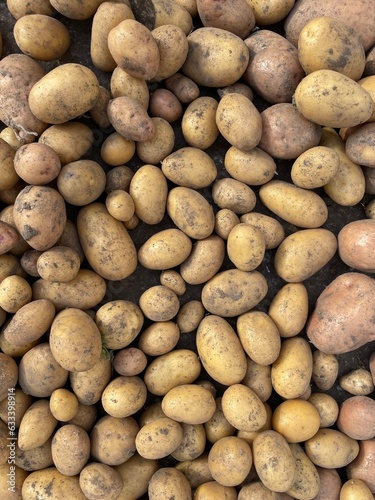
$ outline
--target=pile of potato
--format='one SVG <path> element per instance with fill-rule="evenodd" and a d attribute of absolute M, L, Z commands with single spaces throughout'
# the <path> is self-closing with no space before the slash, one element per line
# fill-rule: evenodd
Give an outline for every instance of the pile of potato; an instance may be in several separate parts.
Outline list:
<path fill-rule="evenodd" d="M 0 240 L 0 494 L 2 500 L 135 500 L 139 498 L 187 500 L 235 499 L 368 500 L 375 496 L 375 351 L 349 371 L 342 368 L 343 354 L 357 355 L 375 339 L 375 5 L 374 0 L 112 0 L 9 0 L 0 7 Z M 5 19 L 11 22 L 12 32 L 4 36 Z M 319 283 L 317 296 L 310 295 L 311 283 Z M 340 402 L 331 395 L 333 387 L 342 392 Z M 337 227 L 336 213 L 345 221 Z"/>

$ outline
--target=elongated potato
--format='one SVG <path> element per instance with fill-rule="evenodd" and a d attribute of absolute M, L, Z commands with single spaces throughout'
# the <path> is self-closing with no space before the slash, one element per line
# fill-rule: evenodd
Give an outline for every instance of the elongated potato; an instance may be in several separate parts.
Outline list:
<path fill-rule="evenodd" d="M 155 134 L 155 127 L 153 121 L 148 115 L 146 110 L 140 102 L 131 97 L 122 95 L 111 100 L 107 107 L 108 118 L 117 132 L 128 140 L 137 141 L 147 141 L 152 140 Z"/>
<path fill-rule="evenodd" d="M 308 296 L 306 286 L 302 283 L 288 283 L 279 290 L 273 298 L 269 307 L 268 314 L 277 326 L 281 336 L 284 337 L 292 337 L 299 334 L 305 325 L 308 317 Z"/>
<path fill-rule="evenodd" d="M 330 468 L 336 468 L 344 467 L 351 463 L 357 456 L 359 452 L 359 443 L 355 440 L 349 437 L 340 431 L 333 429 L 320 429 L 316 434 L 305 442 L 305 451 L 307 455 L 314 464 L 321 467 Z"/>

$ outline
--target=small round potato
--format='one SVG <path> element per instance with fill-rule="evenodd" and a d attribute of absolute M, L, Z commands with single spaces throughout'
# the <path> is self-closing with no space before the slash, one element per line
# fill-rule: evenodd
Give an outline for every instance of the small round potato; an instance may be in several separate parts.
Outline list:
<path fill-rule="evenodd" d="M 170 289 L 162 285 L 156 285 L 149 288 L 140 296 L 139 305 L 144 315 L 149 319 L 153 321 L 168 321 L 174 318 L 177 314 L 180 306 L 178 296 Z"/>
<path fill-rule="evenodd" d="M 250 446 L 243 440 L 235 436 L 229 436 L 222 438 L 213 444 L 208 457 L 208 465 L 213 478 L 220 484 L 224 486 L 237 486 L 243 482 L 249 473 L 253 462 L 252 452 Z"/>
<path fill-rule="evenodd" d="M 183 115 L 183 111 L 181 103 L 178 99 L 170 90 L 162 88 L 158 88 L 151 94 L 150 98 L 149 109 L 151 116 L 158 116 L 164 119 L 170 123 L 174 122 L 179 119 Z"/>
<path fill-rule="evenodd" d="M 203 306 L 201 302 L 197 300 L 191 300 L 183 305 L 180 309 L 176 319 L 176 322 L 179 328 L 181 333 L 188 333 L 193 331 L 197 329 L 201 320 L 203 319 L 205 311 Z"/>
<path fill-rule="evenodd" d="M 116 371 L 119 375 L 128 376 L 133 376 L 138 375 L 146 368 L 147 364 L 147 358 L 144 352 L 139 349 L 135 347 L 130 347 L 119 350 L 116 354 L 113 361 L 113 366 Z"/>
<path fill-rule="evenodd" d="M 158 68 L 156 74 L 152 77 L 152 81 L 162 81 L 178 72 L 184 63 L 188 53 L 188 43 L 186 35 L 182 28 L 179 26 L 175 25 L 171 22 L 170 24 L 162 24 L 151 31 L 151 33 L 156 42 L 158 49 L 160 59 Z"/>
<path fill-rule="evenodd" d="M 240 219 L 234 211 L 228 208 L 223 208 L 218 211 L 215 215 L 215 227 L 214 227 L 216 234 L 224 240 L 227 240 L 230 232 L 236 224 L 240 223 Z"/>
<path fill-rule="evenodd" d="M 101 157 L 104 162 L 111 166 L 120 166 L 130 161 L 133 156 L 135 152 L 135 145 L 134 141 L 127 139 L 117 132 L 112 132 L 103 142 L 101 146 Z"/>
<path fill-rule="evenodd" d="M 262 402 L 266 402 L 271 395 L 273 389 L 271 379 L 271 365 L 262 365 L 253 361 L 250 357 L 247 357 L 247 366 L 245 376 L 241 382 L 254 391 L 258 396 Z"/>
<path fill-rule="evenodd" d="M 160 279 L 160 284 L 169 288 L 173 291 L 179 296 L 183 295 L 186 291 L 186 284 L 181 275 L 175 270 L 171 269 L 169 270 L 165 270 L 161 272 Z"/>
<path fill-rule="evenodd" d="M 51 412 L 54 417 L 58 420 L 62 422 L 67 422 L 71 420 L 76 416 L 78 409 L 78 400 L 74 393 L 67 389 L 63 388 L 58 388 L 52 392 L 49 403 Z"/>
<path fill-rule="evenodd" d="M 216 123 L 216 114 L 218 103 L 213 97 L 207 96 L 203 96 L 196 99 L 188 105 L 183 115 L 181 125 L 184 138 L 187 143 L 191 146 L 204 150 L 213 145 L 219 135 L 219 130 Z"/>
<path fill-rule="evenodd" d="M 106 183 L 106 176 L 104 171 L 100 164 L 92 160 L 85 159 L 65 164 L 62 168 L 57 179 L 57 186 L 60 193 L 66 202 L 76 206 L 84 206 L 96 200 L 104 191 Z"/>
<path fill-rule="evenodd" d="M 298 443 L 303 442 L 314 436 L 320 427 L 320 419 L 319 414 L 313 404 L 302 399 L 298 398 L 287 400 L 278 405 L 273 413 L 272 420 L 272 428 L 283 436 L 290 443 Z"/>
<path fill-rule="evenodd" d="M 310 396 L 307 401 L 313 404 L 317 410 L 319 414 L 320 418 L 320 428 L 331 427 L 336 421 L 339 414 L 339 406 L 337 402 L 333 397 L 328 394 L 319 392 L 313 392 Z"/>
<path fill-rule="evenodd" d="M 5 311 L 9 313 L 15 313 L 32 300 L 32 290 L 30 285 L 26 279 L 17 275 L 12 275 L 3 279 L 0 285 L 0 307 Z"/>
<path fill-rule="evenodd" d="M 153 323 L 143 330 L 139 337 L 138 346 L 146 355 L 153 356 L 160 356 L 169 352 L 176 346 L 180 338 L 180 331 L 178 326 L 173 321 L 158 321 Z"/>
<path fill-rule="evenodd" d="M 157 165 L 165 159 L 173 150 L 175 142 L 175 135 L 172 127 L 169 122 L 159 117 L 153 117 L 151 120 L 154 126 L 155 133 L 152 139 L 139 142 L 137 142 L 136 147 L 137 154 L 144 163 L 149 164 Z"/>
<path fill-rule="evenodd" d="M 106 207 L 111 216 L 116 219 L 122 221 L 129 221 L 134 215 L 135 211 L 135 207 L 134 202 L 129 193 L 121 189 L 117 189 L 110 192 L 107 196 L 105 202 Z"/>

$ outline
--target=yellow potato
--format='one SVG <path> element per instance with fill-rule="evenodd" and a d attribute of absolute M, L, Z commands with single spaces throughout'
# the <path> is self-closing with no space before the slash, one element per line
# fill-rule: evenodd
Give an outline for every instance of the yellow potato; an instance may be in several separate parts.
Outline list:
<path fill-rule="evenodd" d="M 199 240 L 209 237 L 213 231 L 214 227 L 214 215 L 212 207 L 206 198 L 197 191 L 186 187 L 178 186 L 169 191 L 167 199 L 167 210 L 168 214 L 177 227 L 190 237 Z"/>
<path fill-rule="evenodd" d="M 313 404 L 302 399 L 297 398 L 286 400 L 277 406 L 273 413 L 272 420 L 272 428 L 283 436 L 290 443 L 298 443 L 303 442 L 314 436 L 319 429 L 320 425 L 320 419 L 319 414 Z"/>
<path fill-rule="evenodd" d="M 202 302 L 206 310 L 215 315 L 219 315 L 225 317 L 233 317 L 245 313 L 257 305 L 266 296 L 268 289 L 267 281 L 264 276 L 256 270 L 248 272 L 237 269 L 228 269 L 217 274 L 204 285 L 201 296 Z"/>
<path fill-rule="evenodd" d="M 189 255 L 180 266 L 180 272 L 183 280 L 192 285 L 205 283 L 214 276 L 220 268 L 223 262 L 225 254 L 225 245 L 222 239 L 216 235 L 212 235 L 195 242 Z"/>
<path fill-rule="evenodd" d="M 359 453 L 359 446 L 358 442 L 339 431 L 334 429 L 320 429 L 314 436 L 305 442 L 305 452 L 313 463 L 319 467 L 328 468 L 339 468 L 344 467 L 353 461 Z"/>
<path fill-rule="evenodd" d="M 162 285 L 156 285 L 149 288 L 142 293 L 139 299 L 139 305 L 144 315 L 149 319 L 153 321 L 168 321 L 174 318 L 177 314 L 180 306 L 178 296 L 170 289 Z"/>
<path fill-rule="evenodd" d="M 26 279 L 17 275 L 12 275 L 5 278 L 0 284 L 0 307 L 5 311 L 9 313 L 15 313 L 23 307 L 31 302 L 32 296 L 32 290 L 30 285 Z"/>
<path fill-rule="evenodd" d="M 315 499 L 320 490 L 320 478 L 317 469 L 305 453 L 301 445 L 294 443 L 289 445 L 296 462 L 296 472 L 294 484 L 292 486 L 286 493 L 297 500 L 311 500 Z"/>
<path fill-rule="evenodd" d="M 192 351 L 188 349 L 175 349 L 175 350 L 155 358 L 147 367 L 144 376 L 144 381 L 149 392 L 159 396 L 163 396 L 169 392 L 172 388 L 185 384 L 192 384 L 198 377 L 201 371 L 201 363 L 197 355 Z"/>
<path fill-rule="evenodd" d="M 97 363 L 88 370 L 80 372 L 70 372 L 69 377 L 71 387 L 80 404 L 89 405 L 94 405 L 99 401 L 105 388 L 110 381 L 112 373 L 110 360 L 103 353 Z"/>
<path fill-rule="evenodd" d="M 113 467 L 120 474 L 124 484 L 119 496 L 118 495 L 118 500 L 125 500 L 128 498 L 136 498 L 140 497 L 147 492 L 149 480 L 159 467 L 158 461 L 155 460 L 145 459 L 137 453 L 123 463 Z"/>
<path fill-rule="evenodd" d="M 54 465 L 52 457 L 51 448 L 52 437 L 50 437 L 44 444 L 38 447 L 29 450 L 21 451 L 16 444 L 16 457 L 15 462 L 17 466 L 25 471 L 32 471 L 45 469 Z"/>
<path fill-rule="evenodd" d="M 172 269 L 168 269 L 170 270 L 165 270 L 161 272 L 160 279 L 160 284 L 169 288 L 173 291 L 179 296 L 183 295 L 186 291 L 186 284 L 181 275 L 176 271 Z"/>
<path fill-rule="evenodd" d="M 309 343 L 303 337 L 294 337 L 283 340 L 280 353 L 278 358 L 273 364 L 271 370 L 272 385 L 275 391 L 281 396 L 286 399 L 290 399 L 299 398 L 306 391 L 310 384 L 312 373 L 312 355 Z"/>
<path fill-rule="evenodd" d="M 161 81 L 173 75 L 180 70 L 186 59 L 188 51 L 188 44 L 186 35 L 181 27 L 173 24 L 174 23 L 167 23 L 159 26 L 152 30 L 151 33 L 157 44 L 160 59 L 157 71 L 154 77 L 152 77 L 152 81 Z"/>
<path fill-rule="evenodd" d="M 77 413 L 79 403 L 77 398 L 74 393 L 67 389 L 63 388 L 59 388 L 52 392 L 49 403 L 51 412 L 54 417 L 58 420 L 63 422 L 67 422 L 74 418 Z"/>
<path fill-rule="evenodd" d="M 186 8 L 173 0 L 152 0 L 150 4 L 150 9 L 145 9 L 143 3 L 135 3 L 131 5 L 135 16 L 143 19 L 142 22 L 152 30 L 160 26 L 166 25 L 168 24 L 180 27 L 186 35 L 192 31 L 192 19 L 190 14 Z"/>
<path fill-rule="evenodd" d="M 254 466 L 260 479 L 265 486 L 271 490 L 277 492 L 287 492 L 293 485 L 296 472 L 296 461 L 287 442 L 283 436 L 274 430 L 268 430 L 260 432 L 255 438 L 252 446 Z"/>
<path fill-rule="evenodd" d="M 198 457 L 202 455 L 205 450 L 206 442 L 206 436 L 205 429 L 203 424 L 196 424 L 194 425 L 182 423 L 181 426 L 183 433 L 182 440 L 180 444 L 172 453 L 173 458 L 181 462 L 187 460 L 193 460 Z"/>
<path fill-rule="evenodd" d="M 64 165 L 59 173 L 57 180 L 57 186 L 58 190 L 66 202 L 76 206 L 83 206 L 95 201 L 105 191 L 106 179 L 106 175 L 104 170 L 100 164 L 94 160 L 82 159 Z"/>
<path fill-rule="evenodd" d="M 69 281 L 75 278 L 80 268 L 80 258 L 78 254 L 74 249 L 67 246 L 57 245 L 45 251 L 39 256 L 36 265 L 38 274 L 41 278 L 53 281 L 59 281 L 63 282 Z"/>
<path fill-rule="evenodd" d="M 123 376 L 119 376 L 111 380 L 104 390 L 101 397 L 101 402 L 106 413 L 114 417 L 122 419 L 131 416 L 141 409 L 146 401 L 147 391 L 146 385 L 140 377 L 134 376 L 129 377 Z"/>
<path fill-rule="evenodd" d="M 21 17 L 15 24 L 13 30 L 16 43 L 22 52 L 38 60 L 45 61 L 53 61 L 61 58 L 69 48 L 71 40 L 70 34 L 68 28 L 58 20 L 48 15 L 38 14 L 30 14 Z"/>
<path fill-rule="evenodd" d="M 109 500 L 113 500 L 117 499 L 123 487 L 123 480 L 121 476 L 113 467 L 103 464 L 95 462 L 91 462 L 84 467 L 80 473 L 79 478 L 79 484 L 82 491 L 87 498 L 91 498 L 104 496 Z"/>
<path fill-rule="evenodd" d="M 256 393 L 262 402 L 266 402 L 271 395 L 273 389 L 271 379 L 271 365 L 263 365 L 255 362 L 249 357 L 247 357 L 247 367 L 245 375 L 242 382 Z"/>
<path fill-rule="evenodd" d="M 339 169 L 340 161 L 339 155 L 333 150 L 324 146 L 317 146 L 307 150 L 298 157 L 293 163 L 291 171 L 291 177 L 294 184 L 299 187 L 307 189 L 314 189 L 324 186 L 333 179 Z"/>
<path fill-rule="evenodd" d="M 164 158 L 162 162 L 162 171 L 167 178 L 176 185 L 195 189 L 199 189 L 207 187 L 216 179 L 217 173 L 217 168 L 212 158 L 206 153 L 197 147 L 191 146 L 178 149 Z"/>
<path fill-rule="evenodd" d="M 216 409 L 212 416 L 204 425 L 207 440 L 212 444 L 224 437 L 234 435 L 236 431 L 235 427 L 229 423 L 224 414 L 222 407 L 222 396 L 215 399 Z"/>
<path fill-rule="evenodd" d="M 134 215 L 135 211 L 135 207 L 134 202 L 129 193 L 123 190 L 118 189 L 112 191 L 108 193 L 105 202 L 106 207 L 111 216 L 123 222 L 129 221 Z"/>
<path fill-rule="evenodd" d="M 343 375 L 339 378 L 339 384 L 341 388 L 353 395 L 358 396 L 369 396 L 374 390 L 374 384 L 372 376 L 370 371 L 363 368 L 358 368 Z"/>
<path fill-rule="evenodd" d="M 339 406 L 337 402 L 333 397 L 328 394 L 324 393 L 313 392 L 307 400 L 314 405 L 318 412 L 320 417 L 320 428 L 331 427 L 336 421 L 339 414 Z"/>
<path fill-rule="evenodd" d="M 326 221 L 328 217 L 328 209 L 323 199 L 316 193 L 296 186 L 285 181 L 273 180 L 262 186 L 259 191 L 259 196 L 263 204 L 274 213 L 286 221 L 302 228 L 316 228 L 322 226 Z"/>
<path fill-rule="evenodd" d="M 357 499 L 366 500 L 372 500 L 373 496 L 372 492 L 368 486 L 363 480 L 359 479 L 348 479 L 342 486 L 340 493 L 340 500 L 353 500 Z"/>
<path fill-rule="evenodd" d="M 302 282 L 314 275 L 328 263 L 336 253 L 337 247 L 337 239 L 333 232 L 322 228 L 316 228 L 312 229 L 304 229 L 293 233 L 285 238 L 276 251 L 274 264 L 277 274 L 282 277 L 285 281 L 297 283 Z"/>
<path fill-rule="evenodd" d="M 32 404 L 25 413 L 21 421 L 18 433 L 18 438 L 17 442 L 18 446 L 21 450 L 30 450 L 44 444 L 51 436 L 57 424 L 57 420 L 52 414 L 49 407 L 49 401 L 46 399 L 39 399 Z"/>
<path fill-rule="evenodd" d="M 132 159 L 136 149 L 135 142 L 127 139 L 119 134 L 118 132 L 112 132 L 103 142 L 101 146 L 101 157 L 104 162 L 111 166 L 119 166 L 123 169 L 130 168 L 123 165 Z M 116 174 L 112 172 L 113 169 L 108 173 L 107 180 L 106 192 L 108 192 L 108 186 Z"/>
<path fill-rule="evenodd" d="M 298 39 L 298 56 L 301 64 L 306 74 L 323 69 L 333 70 L 345 75 L 355 81 L 360 79 L 363 73 L 365 66 L 365 52 L 360 39 L 354 29 L 347 24 L 336 18 L 325 16 L 317 16 L 307 22 L 300 32 Z"/>
<path fill-rule="evenodd" d="M 89 459 L 90 457 L 90 440 L 86 431 L 77 425 L 71 424 L 66 424 L 59 428 L 54 435 L 51 444 L 51 451 L 54 464 L 58 471 L 66 476 L 75 476 L 79 474 Z"/>
<path fill-rule="evenodd" d="M 223 29 L 210 27 L 203 27 L 197 29 L 188 35 L 189 50 L 187 58 L 182 68 L 182 72 L 197 84 L 212 87 L 223 87 L 234 83 L 240 79 L 246 68 L 249 60 L 249 53 L 245 44 L 241 38 L 234 34 Z M 210 54 L 210 58 L 205 57 L 208 50 Z"/>
<path fill-rule="evenodd" d="M 164 498 L 169 498 L 174 496 L 176 500 L 187 500 L 191 499 L 192 495 L 191 487 L 187 479 L 181 471 L 173 467 L 162 467 L 152 475 L 148 485 L 148 496 L 150 500 L 158 500 Z"/>
<path fill-rule="evenodd" d="M 160 356 L 169 352 L 176 346 L 180 338 L 180 331 L 178 326 L 172 321 L 158 321 L 153 323 L 143 330 L 139 337 L 138 346 L 146 355 L 153 356 Z"/>
<path fill-rule="evenodd" d="M 303 78 L 296 88 L 294 98 L 297 109 L 306 119 L 326 127 L 340 128 L 345 127 L 352 127 L 365 122 L 370 118 L 373 112 L 373 101 L 369 93 L 362 87 L 352 79 L 336 71 L 328 69 L 321 69 L 309 74 Z"/>
<path fill-rule="evenodd" d="M 183 333 L 188 333 L 193 331 L 197 329 L 201 320 L 203 319 L 205 313 L 204 308 L 201 302 L 197 300 L 192 300 L 185 303 L 180 309 L 176 319 L 176 322 L 182 334 Z"/>
<path fill-rule="evenodd" d="M 229 486 L 225 486 L 215 481 L 214 481 L 211 476 L 208 480 L 200 484 L 196 489 L 194 493 L 194 500 L 208 500 L 212 498 L 224 498 L 227 500 L 237 500 L 237 492 L 235 487 Z"/>
<path fill-rule="evenodd" d="M 224 416 L 233 427 L 239 431 L 252 432 L 260 430 L 266 422 L 267 418 L 267 412 L 263 403 L 254 391 L 242 383 L 240 384 L 233 384 L 224 391 L 223 394 L 221 403 Z"/>
<path fill-rule="evenodd" d="M 274 218 L 264 214 L 256 212 L 250 212 L 243 214 L 240 218 L 240 222 L 252 225 L 253 226 L 261 231 L 265 239 L 266 250 L 271 249 L 278 247 L 285 237 L 285 232 L 283 227 L 279 221 Z"/>
<path fill-rule="evenodd" d="M 236 213 L 232 210 L 228 208 L 223 208 L 218 211 L 215 215 L 215 225 L 214 229 L 217 235 L 223 239 L 223 240 L 227 240 L 229 234 L 233 227 L 240 222 L 240 219 Z"/>
<path fill-rule="evenodd" d="M 137 154 L 141 160 L 145 163 L 157 165 L 165 159 L 173 150 L 175 141 L 175 135 L 172 126 L 165 119 L 158 117 L 150 118 L 154 126 L 155 133 L 152 139 L 143 141 L 137 143 L 136 148 Z"/>
<path fill-rule="evenodd" d="M 46 123 L 55 124 L 62 124 L 78 117 L 91 109 L 97 100 L 99 95 L 99 82 L 94 72 L 85 66 L 77 63 L 65 63 L 53 69 L 37 82 L 30 91 L 29 98 L 29 105 L 32 112 L 36 117 Z"/>
<path fill-rule="evenodd" d="M 271 25 L 275 23 L 284 19 L 289 13 L 292 9 L 294 5 L 294 0 L 247 0 L 248 4 L 252 7 L 257 25 L 262 26 L 266 26 Z"/>
<path fill-rule="evenodd" d="M 308 300 L 307 289 L 303 283 L 288 283 L 279 290 L 273 298 L 269 307 L 268 314 L 277 326 L 282 337 L 291 337 L 299 334 L 306 323 L 308 315 Z"/>
<path fill-rule="evenodd" d="M 237 486 L 243 482 L 249 473 L 253 462 L 252 452 L 250 446 L 243 440 L 235 436 L 228 436 L 221 439 L 214 443 L 209 453 L 208 459 L 208 463 L 213 479 L 223 486 Z"/>
<path fill-rule="evenodd" d="M 237 147 L 231 146 L 225 154 L 224 161 L 225 168 L 231 177 L 246 184 L 255 186 L 264 184 L 269 181 L 274 177 L 276 170 L 276 165 L 274 160 L 269 154 L 257 147 L 255 147 L 248 151 L 244 151 Z"/>
<path fill-rule="evenodd" d="M 371 168 L 375 167 L 373 138 L 375 131 L 375 125 L 373 121 L 359 126 L 350 134 L 345 143 L 345 151 L 350 160 L 365 167 L 369 167 Z"/>
<path fill-rule="evenodd" d="M 144 425 L 137 434 L 135 442 L 137 451 L 143 458 L 157 460 L 165 457 L 173 452 L 181 444 L 183 437 L 183 431 L 181 426 L 178 422 L 167 417 L 161 417 L 163 418 L 158 418 Z"/>
<path fill-rule="evenodd" d="M 85 500 L 86 498 L 79 485 L 79 480 L 78 476 L 67 476 L 59 472 L 56 467 L 50 467 L 46 469 L 34 471 L 25 478 L 22 487 L 22 498 L 26 500 L 32 500 L 35 496 L 35 490 L 39 491 L 41 495 L 53 495 L 56 500 L 62 500 L 68 498 L 73 498 L 77 500 Z"/>
<path fill-rule="evenodd" d="M 203 96 L 196 99 L 188 105 L 183 115 L 181 125 L 183 135 L 185 140 L 191 147 L 195 147 L 204 150 L 213 145 L 219 135 L 219 130 L 216 123 L 216 113 L 218 105 L 217 101 L 213 97 L 207 96 Z"/>
<path fill-rule="evenodd" d="M 153 165 L 142 165 L 132 177 L 129 188 L 129 193 L 133 199 L 135 206 L 135 213 L 141 220 L 147 224 L 158 224 L 163 218 L 166 210 L 166 206 L 168 191 L 167 180 L 160 168 Z"/>
<path fill-rule="evenodd" d="M 257 268 L 263 261 L 265 254 L 266 247 L 265 238 L 262 232 L 251 224 L 243 223 L 238 223 L 229 233 L 227 241 L 227 252 L 229 258 L 236 268 L 245 271 L 251 271 Z"/>
<path fill-rule="evenodd" d="M 117 66 L 111 74 L 110 85 L 111 96 L 114 98 L 122 96 L 127 96 L 132 98 L 137 101 L 147 110 L 149 105 L 150 97 L 149 89 L 145 80 L 133 76 L 118 66 Z"/>
<path fill-rule="evenodd" d="M 216 205 L 222 209 L 229 209 L 239 215 L 252 211 L 254 209 L 256 202 L 256 196 L 251 187 L 244 183 L 235 179 L 229 177 L 225 177 L 215 181 L 212 190 L 212 197 Z"/>
<path fill-rule="evenodd" d="M 196 343 L 199 357 L 203 367 L 214 380 L 224 385 L 229 385 L 241 382 L 246 373 L 246 355 L 234 330 L 228 322 L 222 317 L 213 315 L 209 315 L 202 319 L 197 331 Z"/>
<path fill-rule="evenodd" d="M 371 75 L 358 80 L 358 84 L 360 84 L 371 96 L 374 102 L 374 108 L 372 116 L 367 120 L 371 122 L 375 121 L 375 75 Z"/>
<path fill-rule="evenodd" d="M 214 398 L 209 390 L 197 384 L 181 384 L 169 390 L 162 400 L 162 409 L 166 416 L 178 422 L 189 424 L 202 424 L 206 422 L 211 418 L 215 411 L 216 407 Z"/>
<path fill-rule="evenodd" d="M 331 354 L 325 353 L 319 350 L 315 350 L 313 353 L 313 367 L 312 378 L 316 386 L 323 391 L 328 391 L 335 383 L 338 375 L 339 369 L 339 364 L 336 354 Z"/>

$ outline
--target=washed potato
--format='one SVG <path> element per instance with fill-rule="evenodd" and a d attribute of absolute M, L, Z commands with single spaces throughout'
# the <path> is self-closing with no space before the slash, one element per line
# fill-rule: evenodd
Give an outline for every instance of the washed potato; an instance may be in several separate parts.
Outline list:
<path fill-rule="evenodd" d="M 280 354 L 276 361 L 272 365 L 271 372 L 272 384 L 275 391 L 281 396 L 286 399 L 293 399 L 301 397 L 309 386 L 311 378 L 313 365 L 311 349 L 309 344 L 303 337 L 294 337 L 286 339 L 282 342 Z"/>
<path fill-rule="evenodd" d="M 251 271 L 257 268 L 262 262 L 265 255 L 266 245 L 262 231 L 248 223 L 238 223 L 229 233 L 227 241 L 227 252 L 229 258 L 236 268 L 245 271 Z"/>
<path fill-rule="evenodd" d="M 261 185 L 271 180 L 275 174 L 276 170 L 276 165 L 272 157 L 267 153 L 257 147 L 255 147 L 249 151 L 244 151 L 234 146 L 232 146 L 226 151 L 224 159 L 224 166 L 228 173 L 235 179 L 251 186 Z"/>
<path fill-rule="evenodd" d="M 235 93 L 231 93 L 222 97 L 217 107 L 216 114 L 216 124 L 222 136 L 233 146 L 244 151 L 250 151 L 259 144 L 262 134 L 262 122 L 261 115 L 253 103 L 248 98 L 241 94 Z"/>
<path fill-rule="evenodd" d="M 316 434 L 305 442 L 305 452 L 313 463 L 318 466 L 328 468 L 337 468 L 344 467 L 353 461 L 357 456 L 359 452 L 359 445 L 357 441 L 349 437 L 340 431 L 333 429 L 320 429 Z"/>
<path fill-rule="evenodd" d="M 160 58 L 158 68 L 156 74 L 152 77 L 151 81 L 161 81 L 173 75 L 180 70 L 186 59 L 188 51 L 188 43 L 186 35 L 182 28 L 172 23 L 162 24 L 151 31 L 152 36 L 156 42 Z"/>
<path fill-rule="evenodd" d="M 129 73 L 118 66 L 117 66 L 111 74 L 110 85 L 110 91 L 113 98 L 124 96 L 130 97 L 142 105 L 145 110 L 147 110 L 149 105 L 150 97 L 149 89 L 145 80 L 133 76 Z"/>
<path fill-rule="evenodd" d="M 293 399 L 289 399 L 279 404 L 273 413 L 272 420 L 272 428 L 283 436 L 290 443 L 298 443 L 303 442 L 314 436 L 320 427 L 320 416 L 314 405 L 310 402 L 298 398 Z"/>
<path fill-rule="evenodd" d="M 243 482 L 249 473 L 253 462 L 252 452 L 250 446 L 243 440 L 235 436 L 230 436 L 222 438 L 213 444 L 208 455 L 208 463 L 213 479 L 224 486 L 237 486 Z"/>
<path fill-rule="evenodd" d="M 323 225 L 326 221 L 328 217 L 328 209 L 323 199 L 316 193 L 296 186 L 285 181 L 277 180 L 273 180 L 260 187 L 259 196 L 264 205 L 281 218 L 290 223 L 303 228 L 317 228 Z"/>
<path fill-rule="evenodd" d="M 337 239 L 333 232 L 322 228 L 299 230 L 286 237 L 279 246 L 276 251 L 274 264 L 277 274 L 282 277 L 285 281 L 299 283 L 309 278 L 315 274 L 327 264 L 335 254 L 337 249 Z"/>
<path fill-rule="evenodd" d="M 360 498 L 365 500 L 369 499 L 370 500 L 374 497 L 373 496 L 372 492 L 365 482 L 359 479 L 348 479 L 342 486 L 340 493 L 340 497 L 343 500 L 351 500 L 356 498 Z"/>
<path fill-rule="evenodd" d="M 14 26 L 13 31 L 16 43 L 23 53 L 36 59 L 43 61 L 50 61 L 60 59 L 69 48 L 71 40 L 68 28 L 58 20 L 48 15 L 38 14 L 31 14 L 23 16 L 17 20 Z"/>
<path fill-rule="evenodd" d="M 195 147 L 204 150 L 213 145 L 219 135 L 219 130 L 216 123 L 216 113 L 218 105 L 217 101 L 213 97 L 207 96 L 203 96 L 196 99 L 188 105 L 183 115 L 181 124 L 183 136 L 185 140 L 191 147 Z"/>
<path fill-rule="evenodd" d="M 354 29 L 337 18 L 325 16 L 317 16 L 310 20 L 302 29 L 298 38 L 298 56 L 306 75 L 316 70 L 327 69 L 339 72 L 356 81 L 360 79 L 363 73 L 365 66 L 365 52 L 359 36 Z"/>
<path fill-rule="evenodd" d="M 212 197 L 216 205 L 222 209 L 229 209 L 239 215 L 240 215 L 250 212 L 254 209 L 256 202 L 256 196 L 252 188 L 243 182 L 229 177 L 225 177 L 215 181 L 212 190 Z"/>
<path fill-rule="evenodd" d="M 145 328 L 140 335 L 138 341 L 138 346 L 146 355 L 153 356 L 160 356 L 169 352 L 176 346 L 180 338 L 180 330 L 174 321 L 157 321 Z"/>
<path fill-rule="evenodd" d="M 336 421 L 339 414 L 339 406 L 337 402 L 333 397 L 326 393 L 320 392 L 313 392 L 307 400 L 309 402 L 313 404 L 319 414 L 320 420 L 320 428 L 330 427 L 335 424 Z"/>
<path fill-rule="evenodd" d="M 184 384 L 171 388 L 165 395 L 162 400 L 162 409 L 166 416 L 176 421 L 192 425 L 205 423 L 210 419 L 215 411 L 216 407 L 214 398 L 208 389 L 196 384 Z"/>
<path fill-rule="evenodd" d="M 198 353 L 201 362 L 204 368 L 211 377 L 218 382 L 224 385 L 229 385 L 241 382 L 246 373 L 246 356 L 236 333 L 229 323 L 222 317 L 214 315 L 210 315 L 203 318 L 198 328 L 197 333 L 196 341 Z"/>
<path fill-rule="evenodd" d="M 195 189 L 201 189 L 207 187 L 216 179 L 217 173 L 217 168 L 212 158 L 199 147 L 189 146 L 178 149 L 164 158 L 161 165 L 162 171 L 168 180 L 179 186 Z"/>
<path fill-rule="evenodd" d="M 334 178 L 339 169 L 340 161 L 339 155 L 334 150 L 324 146 L 315 146 L 302 153 L 294 162 L 291 171 L 291 177 L 294 184 L 302 188 L 309 189 L 314 189 L 324 186 Z"/>

